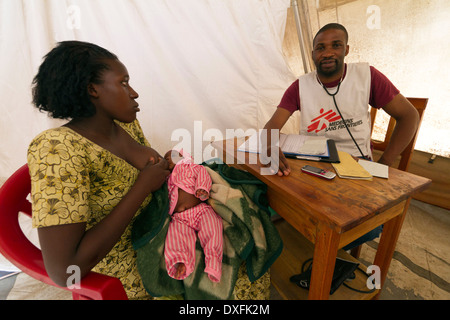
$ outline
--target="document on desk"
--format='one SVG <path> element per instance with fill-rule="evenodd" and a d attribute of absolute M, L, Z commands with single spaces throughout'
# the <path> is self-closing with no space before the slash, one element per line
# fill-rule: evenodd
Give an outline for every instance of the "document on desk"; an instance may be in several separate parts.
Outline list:
<path fill-rule="evenodd" d="M 376 162 L 359 159 L 358 162 L 360 165 L 372 175 L 376 177 L 379 177 L 388 179 L 389 166 L 381 164 Z"/>
<path fill-rule="evenodd" d="M 295 134 L 280 134 L 280 138 L 279 145 L 283 153 L 292 155 L 322 157 L 329 157 L 328 147 L 326 138 L 322 136 L 310 136 Z M 238 151 L 243 151 L 247 152 L 260 153 L 259 145 L 261 146 L 260 132 L 253 135 L 238 147 Z"/>

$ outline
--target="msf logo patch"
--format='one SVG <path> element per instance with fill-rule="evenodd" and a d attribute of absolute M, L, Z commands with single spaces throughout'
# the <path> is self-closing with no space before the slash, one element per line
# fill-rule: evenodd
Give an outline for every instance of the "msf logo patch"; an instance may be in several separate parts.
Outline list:
<path fill-rule="evenodd" d="M 338 115 L 332 110 L 330 110 L 324 113 L 324 109 L 322 107 L 320 110 L 320 116 L 317 117 L 311 120 L 311 124 L 307 127 L 307 132 L 313 132 L 317 133 L 327 128 L 329 124 L 330 123 L 338 120 L 342 118 Z"/>

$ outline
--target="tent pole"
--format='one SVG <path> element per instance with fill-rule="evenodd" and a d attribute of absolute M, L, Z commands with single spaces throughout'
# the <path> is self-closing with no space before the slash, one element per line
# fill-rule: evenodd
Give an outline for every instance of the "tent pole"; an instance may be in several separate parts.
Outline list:
<path fill-rule="evenodd" d="M 298 2 L 297 0 L 292 0 L 292 6 L 294 10 L 294 13 L 296 24 L 297 33 L 299 41 L 300 48 L 302 59 L 304 71 L 305 74 L 311 72 L 312 70 L 312 66 L 309 56 L 310 58 L 310 52 L 307 52 L 306 44 L 303 31 L 300 15 L 299 11 Z M 310 34 L 310 30 L 306 30 L 307 34 Z M 309 27 L 306 20 L 305 22 L 306 26 Z M 303 11 L 305 10 L 304 6 L 303 8 L 302 6 Z"/>

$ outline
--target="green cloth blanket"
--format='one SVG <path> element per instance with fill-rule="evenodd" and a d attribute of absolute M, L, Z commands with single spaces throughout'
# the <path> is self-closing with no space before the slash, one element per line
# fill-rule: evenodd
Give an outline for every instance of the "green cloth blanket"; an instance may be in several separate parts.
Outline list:
<path fill-rule="evenodd" d="M 204 271 L 205 266 L 203 252 L 197 238 L 195 269 L 193 273 L 184 280 L 176 280 L 168 276 L 164 258 L 164 244 L 170 220 L 168 213 L 169 201 L 167 184 L 153 194 L 153 198 L 149 205 L 135 220 L 132 230 L 132 244 L 137 253 L 137 266 L 146 289 L 153 297 L 158 297 L 182 294 L 185 299 L 231 299 L 239 268 L 245 260 L 249 279 L 252 283 L 266 273 L 272 264 L 281 253 L 283 245 L 279 233 L 270 220 L 271 209 L 268 205 L 266 194 L 266 185 L 247 172 L 233 168 L 223 164 L 210 163 L 204 164 L 212 179 L 212 186 L 208 202 L 222 218 L 224 231 L 222 273 L 222 277 L 220 283 L 213 283 Z"/>

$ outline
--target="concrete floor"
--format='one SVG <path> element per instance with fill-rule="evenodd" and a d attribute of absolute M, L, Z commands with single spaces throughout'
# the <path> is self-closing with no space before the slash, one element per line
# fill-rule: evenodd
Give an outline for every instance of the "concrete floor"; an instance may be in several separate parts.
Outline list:
<path fill-rule="evenodd" d="M 450 211 L 421 202 L 412 200 L 411 204 L 402 229 L 388 274 L 388 280 L 382 292 L 381 298 L 389 300 L 393 299 L 404 300 L 450 300 Z M 364 245 L 361 255 L 361 262 L 373 261 L 377 244 L 375 240 Z"/>
<path fill-rule="evenodd" d="M 408 214 L 405 220 L 388 275 L 388 279 L 380 298 L 386 300 L 450 300 L 450 211 L 437 207 L 413 200 L 410 206 Z M 35 280 L 25 274 L 22 273 L 0 281 L 0 300 L 59 300 L 71 299 L 71 294 L 67 291 L 49 286 Z M 373 259 L 377 245 L 377 240 L 364 244 L 361 255 L 361 261 L 368 265 Z M 280 299 L 278 293 L 273 288 L 271 298 L 275 300 Z M 0 256 L 0 267 L 5 259 Z"/>

